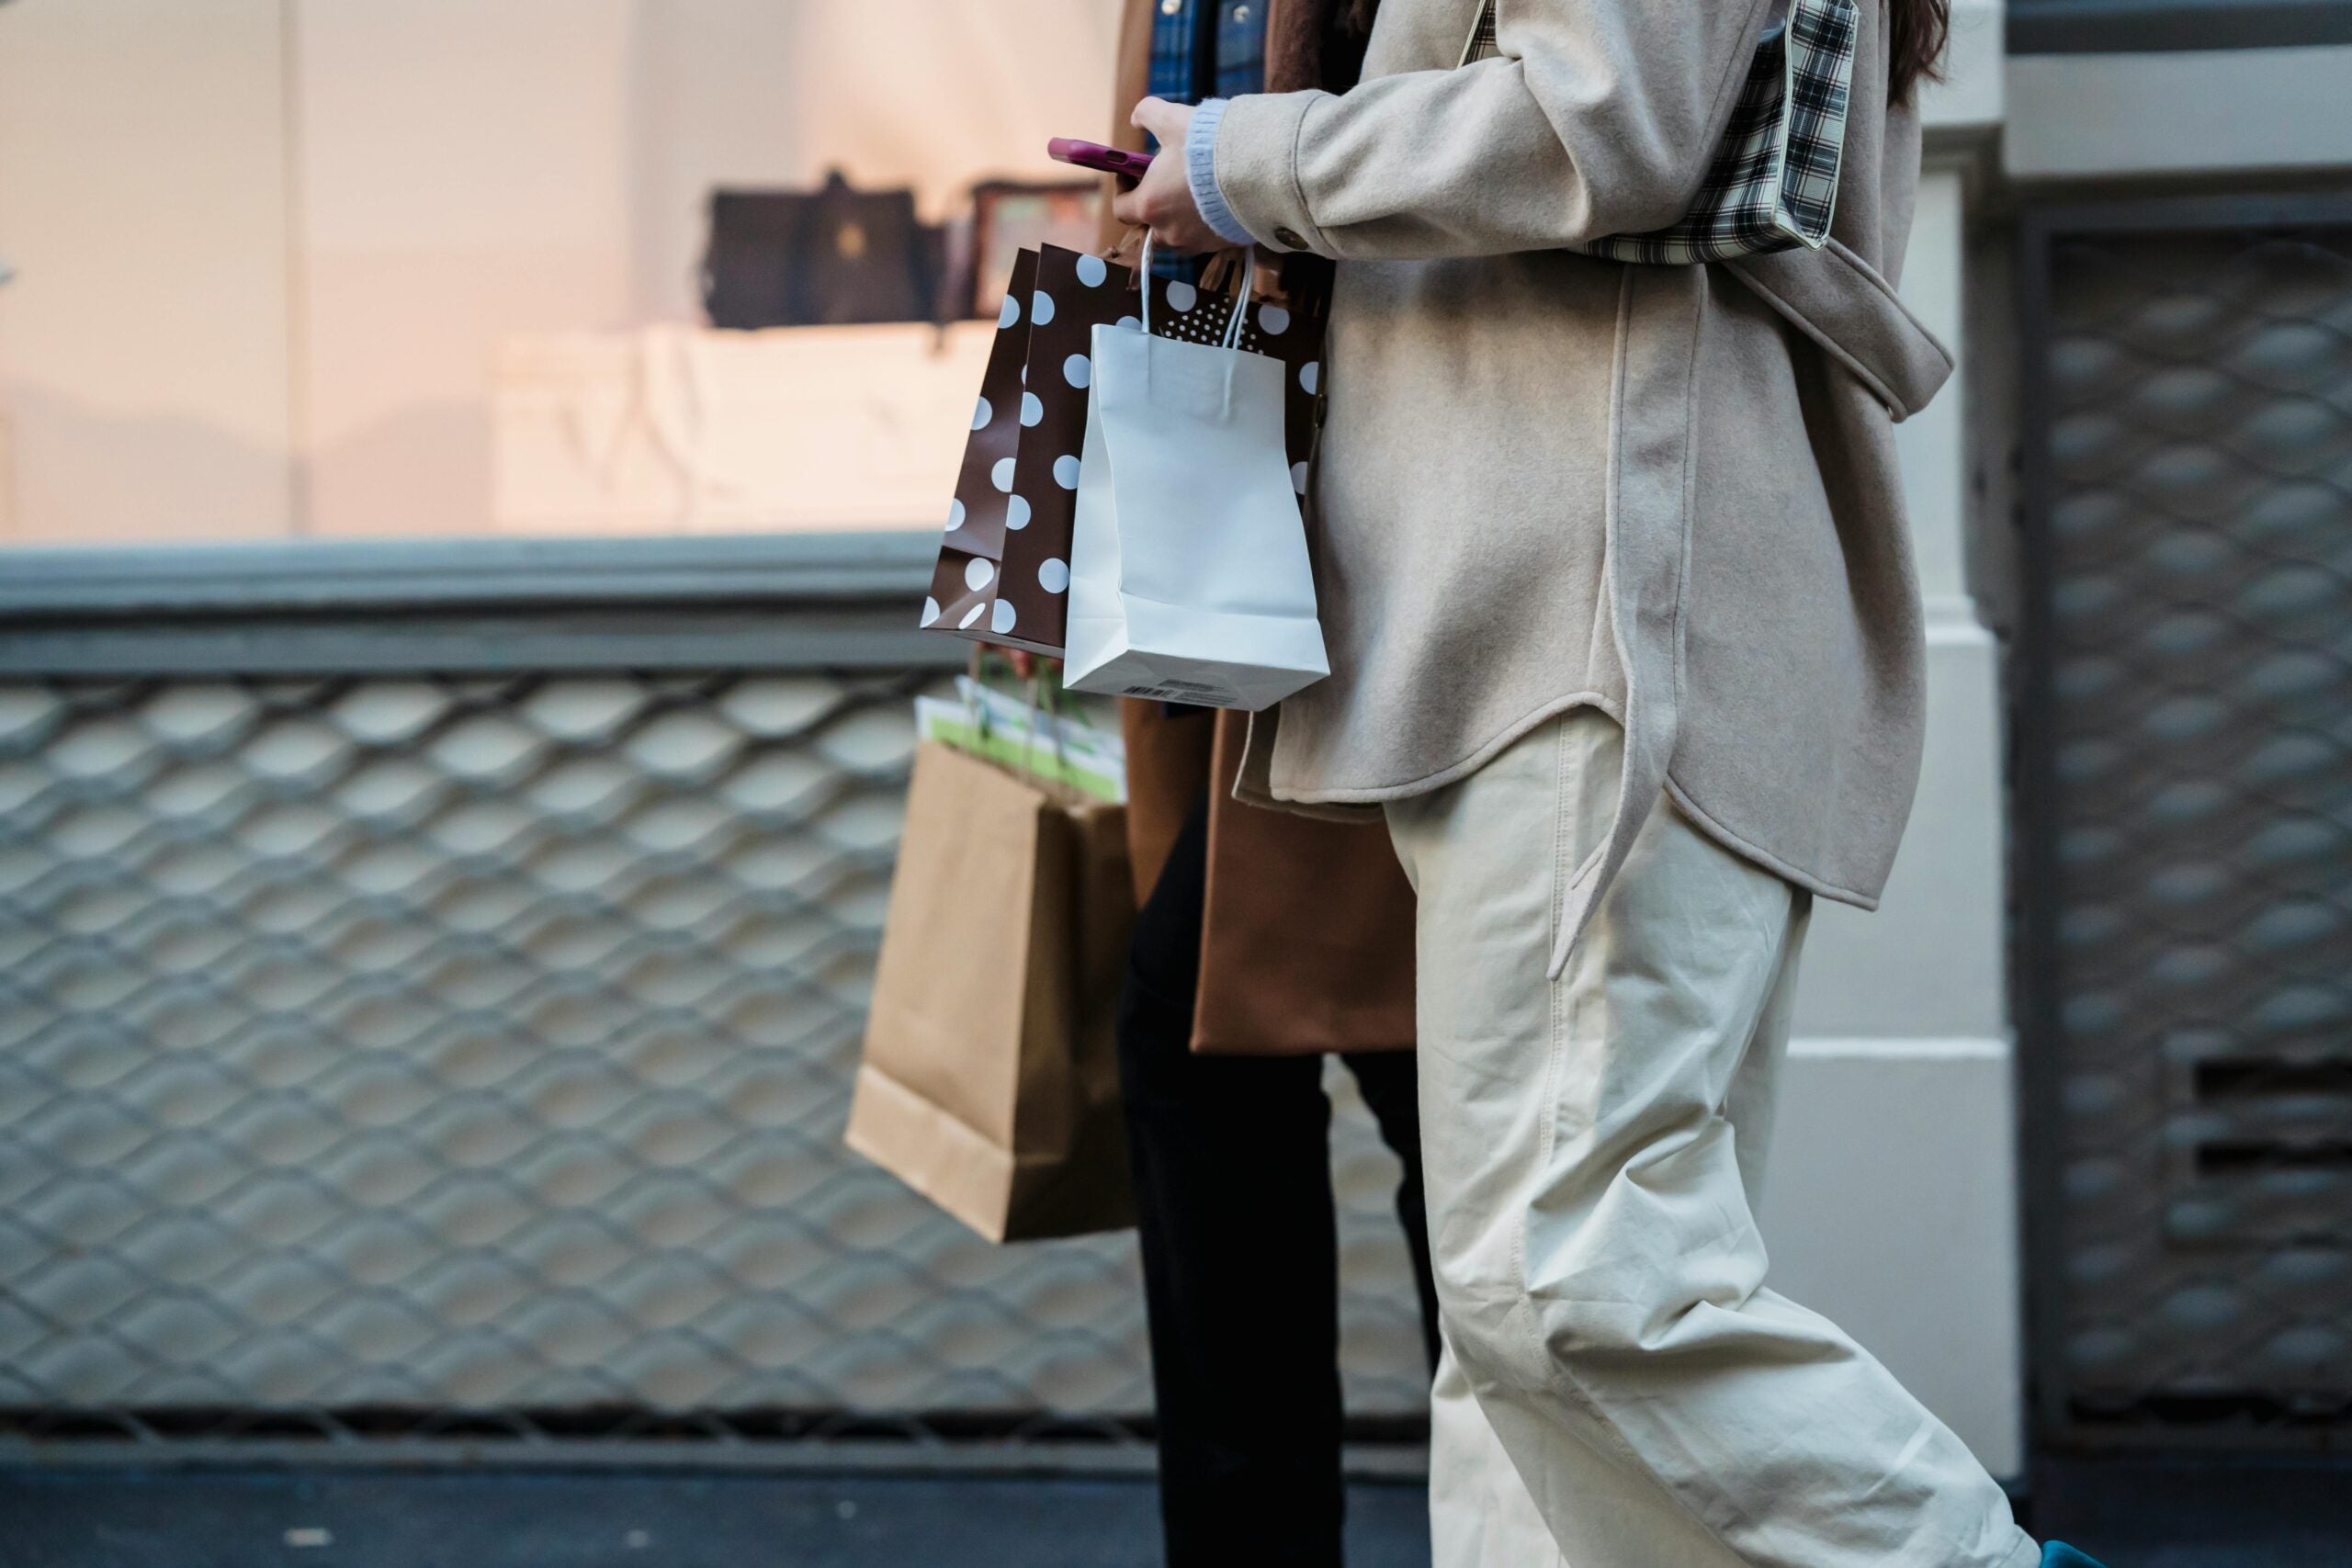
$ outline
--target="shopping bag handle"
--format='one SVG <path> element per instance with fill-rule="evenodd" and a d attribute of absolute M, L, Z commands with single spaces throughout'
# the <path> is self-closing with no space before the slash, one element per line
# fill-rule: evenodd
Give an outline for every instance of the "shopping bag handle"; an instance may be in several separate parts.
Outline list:
<path fill-rule="evenodd" d="M 1131 224 L 1125 227 L 1117 239 L 1101 251 L 1102 258 L 1107 261 L 1122 260 L 1139 236 L 1148 239 L 1148 228 Z"/>
<path fill-rule="evenodd" d="M 1256 272 L 1255 257 L 1251 247 L 1242 247 L 1243 269 L 1238 291 L 1235 297 L 1221 347 L 1229 351 L 1238 348 L 1249 304 L 1254 293 Z M 1150 333 L 1151 269 L 1153 236 L 1147 229 L 1137 274 L 1141 305 L 1140 319 L 1144 333 Z"/>

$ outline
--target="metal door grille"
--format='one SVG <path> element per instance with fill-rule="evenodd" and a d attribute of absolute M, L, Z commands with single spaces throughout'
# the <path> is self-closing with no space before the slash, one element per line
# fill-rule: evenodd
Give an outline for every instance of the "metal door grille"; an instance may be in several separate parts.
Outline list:
<path fill-rule="evenodd" d="M 2046 1433 L 2070 1439 L 2339 1441 L 2352 1425 L 2352 221 L 2238 206 L 2052 213 L 2028 230 L 2029 549 L 2023 957 L 2029 989 L 2038 1400 Z"/>
<path fill-rule="evenodd" d="M 795 673 L 8 680 L 0 683 L 0 1424 L 23 1438 L 779 1437 L 949 1434 L 1134 1436 L 1151 1404 L 1130 1238 L 992 1248 L 839 1147 L 899 824 L 915 693 L 933 675 Z M 1356 1416 L 1411 1416 L 1425 1392 L 1410 1281 L 1387 1204 L 1395 1173 L 1359 1108 L 1345 1106 L 1335 1135 L 1344 1224 L 1348 1392 Z"/>

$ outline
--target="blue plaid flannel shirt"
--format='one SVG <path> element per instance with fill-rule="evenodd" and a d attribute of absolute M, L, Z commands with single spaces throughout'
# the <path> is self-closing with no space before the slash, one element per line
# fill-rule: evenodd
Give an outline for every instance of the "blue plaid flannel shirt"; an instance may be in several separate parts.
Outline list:
<path fill-rule="evenodd" d="M 1148 87 L 1152 96 L 1175 102 L 1196 103 L 1209 97 L 1229 97 L 1263 91 L 1266 0 L 1159 0 L 1152 39 Z M 1155 272 L 1161 276 L 1196 282 L 1201 264 L 1196 257 L 1155 256 Z M 1169 155 L 1182 158 L 1183 149 L 1170 150 Z"/>

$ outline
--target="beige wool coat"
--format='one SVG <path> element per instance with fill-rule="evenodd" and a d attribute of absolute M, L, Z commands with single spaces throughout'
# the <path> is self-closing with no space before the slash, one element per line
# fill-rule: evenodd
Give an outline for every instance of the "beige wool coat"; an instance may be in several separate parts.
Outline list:
<path fill-rule="evenodd" d="M 1890 426 L 1924 405 L 1950 373 L 1950 356 L 1894 295 L 1919 171 L 1919 128 L 1908 105 L 1888 106 L 1884 17 L 1865 0 L 1833 239 L 1827 248 L 1694 267 L 1626 265 L 1576 254 L 1580 241 L 1665 226 L 1686 211 L 1712 158 L 1772 0 L 1499 0 L 1498 57 L 1458 66 L 1481 0 L 1384 0 L 1357 87 L 1237 97 L 1216 132 L 1214 175 L 1235 216 L 1263 245 L 1339 259 L 1324 372 L 1328 406 L 1308 523 L 1333 673 L 1255 724 L 1240 784 L 1243 796 L 1312 810 L 1350 809 L 1438 788 L 1475 770 L 1553 713 L 1589 705 L 1615 716 L 1628 736 L 1615 827 L 1575 878 L 1554 957 L 1556 970 L 1662 789 L 1701 828 L 1750 860 L 1826 897 L 1873 908 L 1890 869 L 1915 790 L 1922 737 L 1923 628 Z"/>

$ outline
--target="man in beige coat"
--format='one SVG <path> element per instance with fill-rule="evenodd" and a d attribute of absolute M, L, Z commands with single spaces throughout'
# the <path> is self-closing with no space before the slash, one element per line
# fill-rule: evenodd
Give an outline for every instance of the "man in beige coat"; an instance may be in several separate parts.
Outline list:
<path fill-rule="evenodd" d="M 1969 1450 L 1838 1326 L 1769 1290 L 1753 1209 L 1812 898 L 1875 904 L 1908 814 L 1920 753 L 1923 648 L 1890 426 L 1934 394 L 1950 360 L 1894 295 L 1919 167 L 1912 90 L 1941 40 L 1937 0 L 1864 0 L 1834 236 L 1828 247 L 1694 267 L 1621 265 L 1577 253 L 1589 241 L 1662 228 L 1690 207 L 1775 0 L 1500 0 L 1490 50 L 1472 49 L 1483 0 L 1385 0 L 1357 87 L 1137 109 L 1168 152 L 1120 210 L 1181 249 L 1241 243 L 1336 257 L 1325 427 L 1309 513 L 1332 676 L 1255 723 L 1239 787 L 1245 796 L 1315 812 L 1381 812 L 1418 894 L 1421 1102 L 1430 1225 L 1447 1350 L 1433 1406 L 1432 1505 L 1442 1565 L 1571 1562 L 1577 1568 L 2024 1568 L 2045 1560 Z"/>

